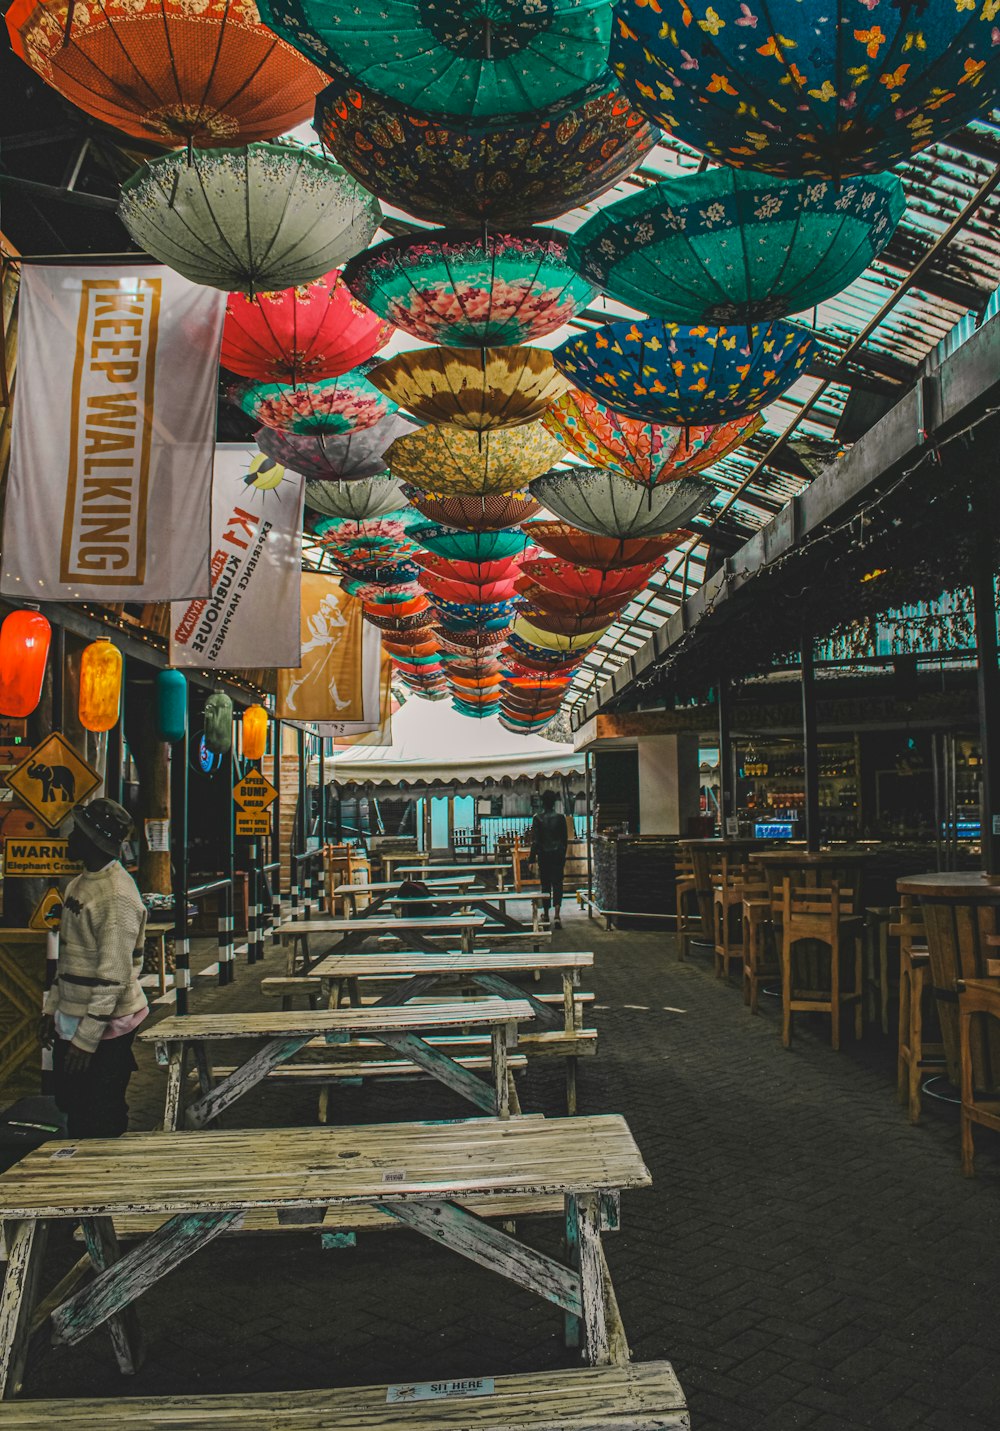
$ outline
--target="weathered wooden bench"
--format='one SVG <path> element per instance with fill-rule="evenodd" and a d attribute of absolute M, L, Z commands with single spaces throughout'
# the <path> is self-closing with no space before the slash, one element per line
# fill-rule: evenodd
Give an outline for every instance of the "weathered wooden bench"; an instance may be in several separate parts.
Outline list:
<path fill-rule="evenodd" d="M 110 1425 L 141 1431 L 251 1431 L 399 1431 L 547 1431 L 689 1431 L 690 1423 L 682 1390 L 669 1362 L 652 1362 L 647 1364 L 570 1369 L 506 1377 L 317 1391 L 125 1399 L 27 1402 L 9 1408 L 4 1419 L 9 1431 L 105 1431 Z"/>
<path fill-rule="evenodd" d="M 76 1344 L 106 1324 L 122 1371 L 133 1372 L 141 1361 L 141 1344 L 131 1305 L 156 1282 L 253 1210 L 273 1209 L 280 1221 L 315 1221 L 318 1208 L 376 1207 L 405 1226 L 514 1282 L 562 1309 L 568 1346 L 583 1340 L 590 1364 L 625 1366 L 629 1350 L 601 1243 L 602 1209 L 608 1197 L 651 1181 L 624 1119 L 609 1115 L 550 1120 L 477 1118 L 456 1123 L 393 1124 L 343 1128 L 132 1134 L 119 1138 L 47 1143 L 0 1176 L 9 1261 L 0 1301 L 0 1395 L 11 1398 L 20 1388 L 33 1319 L 47 1228 L 52 1221 L 80 1221 L 96 1275 L 88 1285 L 44 1299 L 45 1318 L 55 1344 Z M 561 1261 L 465 1210 L 462 1200 L 554 1196 L 565 1197 L 567 1258 Z M 111 1219 L 122 1214 L 161 1214 L 168 1219 L 156 1232 L 122 1253 Z"/>
<path fill-rule="evenodd" d="M 334 897 L 342 899 L 349 909 L 350 918 L 365 918 L 374 916 L 382 909 L 386 900 L 398 894 L 401 880 L 384 880 L 357 884 L 347 883 L 338 885 L 333 891 Z M 439 879 L 429 879 L 422 881 L 428 889 L 452 893 L 473 885 L 476 877 L 471 874 Z M 357 900 L 360 895 L 368 895 L 370 903 L 358 910 Z"/>
<path fill-rule="evenodd" d="M 382 935 L 398 939 L 404 944 L 408 941 L 425 952 L 437 952 L 433 939 L 458 935 L 463 950 L 473 949 L 477 931 L 481 931 L 487 922 L 485 916 L 461 914 L 411 918 L 373 917 L 362 919 L 334 919 L 323 917 L 287 921 L 278 928 L 279 939 L 286 951 L 286 974 L 295 974 L 300 960 L 303 973 L 309 973 L 315 960 L 310 955 L 309 940 L 318 936 L 341 935 L 322 957 L 355 951 L 368 941 Z"/>
<path fill-rule="evenodd" d="M 434 891 L 423 897 L 391 896 L 384 900 L 383 907 L 394 910 L 415 910 L 423 903 L 438 909 L 475 911 L 482 914 L 492 922 L 483 933 L 483 938 L 495 938 L 498 929 L 524 935 L 541 932 L 540 906 L 550 900 L 537 891 L 510 892 L 506 893 L 470 889 L 453 894 Z M 530 903 L 532 908 L 531 923 L 527 924 L 508 912 L 506 906 L 512 903 Z"/>
<path fill-rule="evenodd" d="M 504 1117 L 509 1111 L 508 1049 L 517 1046 L 516 1024 L 532 1018 L 532 1006 L 524 999 L 487 998 L 480 1000 L 439 1002 L 416 1005 L 299 1011 L 172 1016 L 141 1030 L 138 1038 L 155 1044 L 157 1061 L 168 1069 L 163 1128 L 169 1132 L 176 1128 L 183 1108 L 186 1056 L 193 1055 L 201 1086 L 200 1097 L 183 1111 L 188 1127 L 201 1128 L 259 1083 L 282 1068 L 288 1077 L 288 1059 L 316 1039 L 335 1047 L 347 1045 L 353 1038 L 368 1036 L 389 1049 L 400 1062 L 414 1064 L 483 1110 Z M 420 1037 L 427 1032 L 480 1026 L 489 1030 L 491 1083 L 486 1082 Z M 208 1055 L 207 1044 L 251 1040 L 262 1047 L 216 1082 Z"/>

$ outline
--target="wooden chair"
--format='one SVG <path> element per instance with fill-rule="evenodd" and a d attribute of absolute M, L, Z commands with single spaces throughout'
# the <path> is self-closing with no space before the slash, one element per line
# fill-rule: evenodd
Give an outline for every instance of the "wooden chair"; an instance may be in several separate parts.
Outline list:
<path fill-rule="evenodd" d="M 690 854 L 678 851 L 675 860 L 675 889 L 676 931 L 678 940 L 677 955 L 679 961 L 685 960 L 693 937 L 700 932 L 701 928 L 693 861 Z"/>
<path fill-rule="evenodd" d="M 967 1177 L 975 1176 L 973 1129 L 975 1123 L 1000 1133 L 1000 1099 L 996 1096 L 976 1096 L 973 1078 L 972 1039 L 972 1019 L 978 1016 L 1000 1020 L 1000 982 L 991 978 L 959 981 L 960 1088 L 961 1092 L 961 1172 Z"/>
<path fill-rule="evenodd" d="M 744 1002 L 755 1016 L 759 1011 L 759 990 L 763 979 L 780 980 L 781 971 L 775 945 L 770 902 L 766 882 L 753 883 L 748 880 L 743 886 L 742 920 L 743 990 Z"/>
<path fill-rule="evenodd" d="M 924 1014 L 934 1008 L 929 979 L 930 956 L 926 944 L 924 925 L 919 907 L 912 896 L 902 895 L 896 921 L 888 925 L 888 935 L 899 939 L 899 1006 L 897 1084 L 897 1101 L 907 1106 L 910 1124 L 918 1124 L 921 1114 L 921 1077 L 931 1067 L 943 1068 L 945 1062 L 943 1043 L 924 1041 Z"/>
<path fill-rule="evenodd" d="M 854 1036 L 860 1040 L 863 1030 L 863 917 L 855 912 L 852 895 L 843 894 L 835 881 L 829 888 L 793 888 L 791 878 L 785 878 L 782 893 L 782 1037 L 785 1048 L 791 1047 L 792 1017 L 794 1012 L 822 1012 L 831 1015 L 831 1043 L 835 1052 L 840 1046 L 840 1017 L 843 1006 L 854 1005 Z M 806 940 L 829 948 L 830 990 L 797 986 L 793 974 L 793 956 L 796 944 Z M 854 944 L 854 984 L 852 990 L 841 990 L 841 957 L 844 944 Z"/>
<path fill-rule="evenodd" d="M 739 959 L 742 969 L 743 961 L 742 934 L 742 909 L 745 872 L 741 865 L 732 865 L 727 857 L 723 856 L 718 877 L 713 880 L 713 895 L 712 899 L 715 973 L 717 978 L 728 978 L 730 961 Z M 740 911 L 740 935 L 738 939 L 733 932 L 733 911 Z"/>

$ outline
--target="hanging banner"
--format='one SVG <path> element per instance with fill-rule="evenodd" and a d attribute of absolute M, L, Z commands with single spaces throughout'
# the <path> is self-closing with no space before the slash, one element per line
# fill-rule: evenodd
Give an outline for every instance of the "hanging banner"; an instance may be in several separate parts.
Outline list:
<path fill-rule="evenodd" d="M 211 596 L 207 599 L 171 603 L 170 660 L 173 666 L 226 669 L 297 667 L 300 662 L 300 599 L 304 478 L 263 456 L 254 444 L 227 444 L 216 447 L 212 504 Z"/>
<path fill-rule="evenodd" d="M 380 654 L 379 704 L 376 718 L 359 722 L 323 722 L 317 728 L 318 734 L 331 738 L 337 746 L 347 748 L 353 745 L 391 745 L 392 687 L 393 665 L 391 656 L 382 647 Z M 367 631 L 376 629 L 365 622 L 365 640 L 369 639 Z"/>
<path fill-rule="evenodd" d="M 210 588 L 209 549 L 218 361 L 226 294 L 194 284 L 163 266 L 138 263 L 106 265 L 23 265 L 19 295 L 19 349 L 10 464 L 6 493 L 0 592 L 43 600 L 152 601 L 208 596 Z"/>
<path fill-rule="evenodd" d="M 362 602 L 345 594 L 335 578 L 322 574 L 305 572 L 301 578 L 301 664 L 297 670 L 281 670 L 278 674 L 276 715 L 294 725 L 306 725 L 323 735 L 334 734 L 334 727 L 368 721 L 378 724 L 380 703 L 381 634 L 362 619 Z"/>

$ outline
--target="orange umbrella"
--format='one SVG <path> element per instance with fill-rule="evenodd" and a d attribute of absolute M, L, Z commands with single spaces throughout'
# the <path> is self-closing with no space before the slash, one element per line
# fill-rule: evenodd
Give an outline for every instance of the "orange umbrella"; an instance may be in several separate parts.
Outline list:
<path fill-rule="evenodd" d="M 86 113 L 135 138 L 151 140 L 172 148 L 187 144 L 202 147 L 236 146 L 281 135 L 312 118 L 314 96 L 327 82 L 321 71 L 260 23 L 256 6 L 243 0 L 215 0 L 210 8 L 181 0 L 88 0 L 87 5 L 59 0 L 15 0 L 5 15 L 13 51 L 51 86 Z"/>

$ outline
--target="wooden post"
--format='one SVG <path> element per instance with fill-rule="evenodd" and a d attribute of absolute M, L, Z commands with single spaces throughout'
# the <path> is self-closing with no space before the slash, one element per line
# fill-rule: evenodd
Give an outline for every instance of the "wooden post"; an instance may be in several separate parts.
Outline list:
<path fill-rule="evenodd" d="M 171 859 L 173 867 L 173 890 L 175 909 L 174 939 L 175 943 L 175 989 L 176 1011 L 178 1015 L 188 1014 L 190 982 L 190 946 L 188 924 L 188 880 L 189 863 L 188 840 L 188 779 L 189 735 L 186 730 L 183 738 L 172 746 L 170 756 L 171 810 Z"/>
<path fill-rule="evenodd" d="M 810 853 L 820 849 L 820 821 L 817 722 L 813 648 L 811 637 L 803 636 L 801 661 L 805 802 L 805 833 L 807 849 Z"/>
<path fill-rule="evenodd" d="M 728 821 L 735 813 L 735 800 L 732 773 L 731 696 L 728 678 L 723 676 L 719 680 L 717 689 L 719 756 L 719 803 L 721 835 L 724 839 L 728 832 Z"/>
<path fill-rule="evenodd" d="M 997 612 L 991 527 L 985 519 L 976 524 L 976 547 L 973 586 L 977 658 L 977 679 L 980 732 L 982 781 L 981 836 L 982 870 L 989 875 L 1000 874 L 1000 721 L 1000 669 L 998 665 Z"/>
<path fill-rule="evenodd" d="M 125 738 L 139 774 L 139 806 L 137 823 L 139 827 L 139 885 L 145 891 L 166 894 L 172 892 L 170 850 L 152 851 L 147 846 L 144 831 L 144 820 L 169 821 L 171 816 L 170 748 L 157 736 L 154 707 L 154 687 L 151 678 L 135 678 L 123 696 L 124 704 L 122 716 Z"/>

